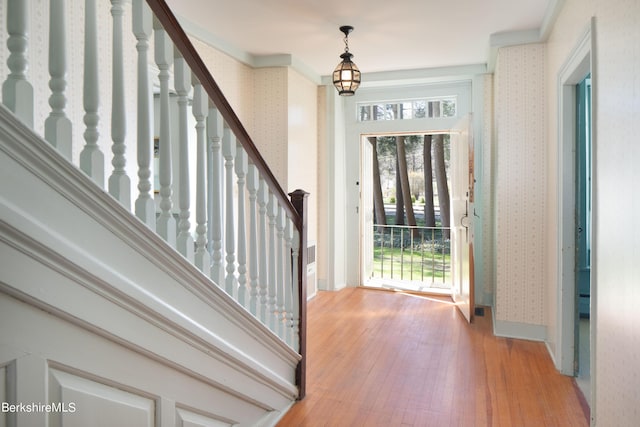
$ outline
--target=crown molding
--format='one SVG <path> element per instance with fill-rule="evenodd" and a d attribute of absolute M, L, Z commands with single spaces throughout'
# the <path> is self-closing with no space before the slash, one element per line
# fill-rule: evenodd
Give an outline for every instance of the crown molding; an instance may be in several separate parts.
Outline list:
<path fill-rule="evenodd" d="M 252 68 L 288 67 L 293 69 L 301 74 L 311 81 L 317 84 L 321 84 L 322 77 L 315 72 L 306 64 L 289 54 L 255 55 L 238 48 L 232 44 L 214 35 L 208 30 L 198 25 L 181 15 L 177 15 L 178 20 L 187 34 L 198 39 L 244 64 Z"/>
<path fill-rule="evenodd" d="M 498 50 L 503 47 L 546 42 L 561 10 L 566 0 L 550 0 L 547 7 L 543 21 L 540 28 L 536 29 L 495 33 L 490 35 L 490 44 L 489 55 L 487 63 L 487 68 L 490 73 L 494 71 Z"/>

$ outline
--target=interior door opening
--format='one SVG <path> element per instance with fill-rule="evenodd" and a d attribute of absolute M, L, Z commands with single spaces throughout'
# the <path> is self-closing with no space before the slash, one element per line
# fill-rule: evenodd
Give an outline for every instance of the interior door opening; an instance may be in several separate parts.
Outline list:
<path fill-rule="evenodd" d="M 574 369 L 577 383 L 588 401 L 590 401 L 590 342 L 591 330 L 590 326 L 591 312 L 591 234 L 591 133 L 591 79 L 589 75 L 576 86 L 576 157 L 575 180 L 576 184 L 575 211 L 576 224 L 575 229 L 575 299 L 577 308 L 575 318 L 575 332 Z"/>

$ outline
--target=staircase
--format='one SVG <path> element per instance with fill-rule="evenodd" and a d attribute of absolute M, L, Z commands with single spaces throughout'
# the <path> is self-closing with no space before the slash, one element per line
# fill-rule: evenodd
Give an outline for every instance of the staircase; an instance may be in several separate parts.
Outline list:
<path fill-rule="evenodd" d="M 286 195 L 164 0 L 0 0 L 0 29 L 8 47 L 0 52 L 3 81 L 0 114 L 0 398 L 0 426 L 175 426 L 273 426 L 295 400 L 304 397 L 306 269 L 305 191 Z"/>

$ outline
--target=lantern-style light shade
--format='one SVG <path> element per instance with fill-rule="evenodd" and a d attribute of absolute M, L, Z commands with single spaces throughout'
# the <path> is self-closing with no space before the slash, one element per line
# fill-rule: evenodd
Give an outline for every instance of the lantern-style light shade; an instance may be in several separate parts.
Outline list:
<path fill-rule="evenodd" d="M 361 82 L 361 74 L 355 63 L 350 59 L 354 56 L 349 52 L 348 43 L 348 35 L 353 30 L 353 26 L 341 26 L 339 31 L 344 32 L 345 52 L 339 56 L 343 60 L 338 64 L 333 73 L 333 83 L 341 96 L 350 96 L 354 95 Z"/>
<path fill-rule="evenodd" d="M 355 91 L 359 86 L 361 82 L 361 74 L 356 64 L 351 61 L 352 54 L 345 52 L 339 57 L 343 58 L 342 62 L 338 64 L 333 73 L 333 83 L 341 96 L 351 96 L 355 94 Z"/>

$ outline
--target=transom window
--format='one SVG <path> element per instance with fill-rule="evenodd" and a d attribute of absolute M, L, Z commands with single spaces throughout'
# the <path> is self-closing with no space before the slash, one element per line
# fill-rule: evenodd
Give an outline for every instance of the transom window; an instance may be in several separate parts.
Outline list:
<path fill-rule="evenodd" d="M 358 121 L 404 120 L 409 119 L 438 118 L 455 117 L 457 114 L 456 101 L 456 97 L 444 97 L 440 98 L 434 98 L 414 100 L 409 100 L 380 103 L 381 102 L 367 103 L 360 103 L 357 105 L 358 109 Z"/>

